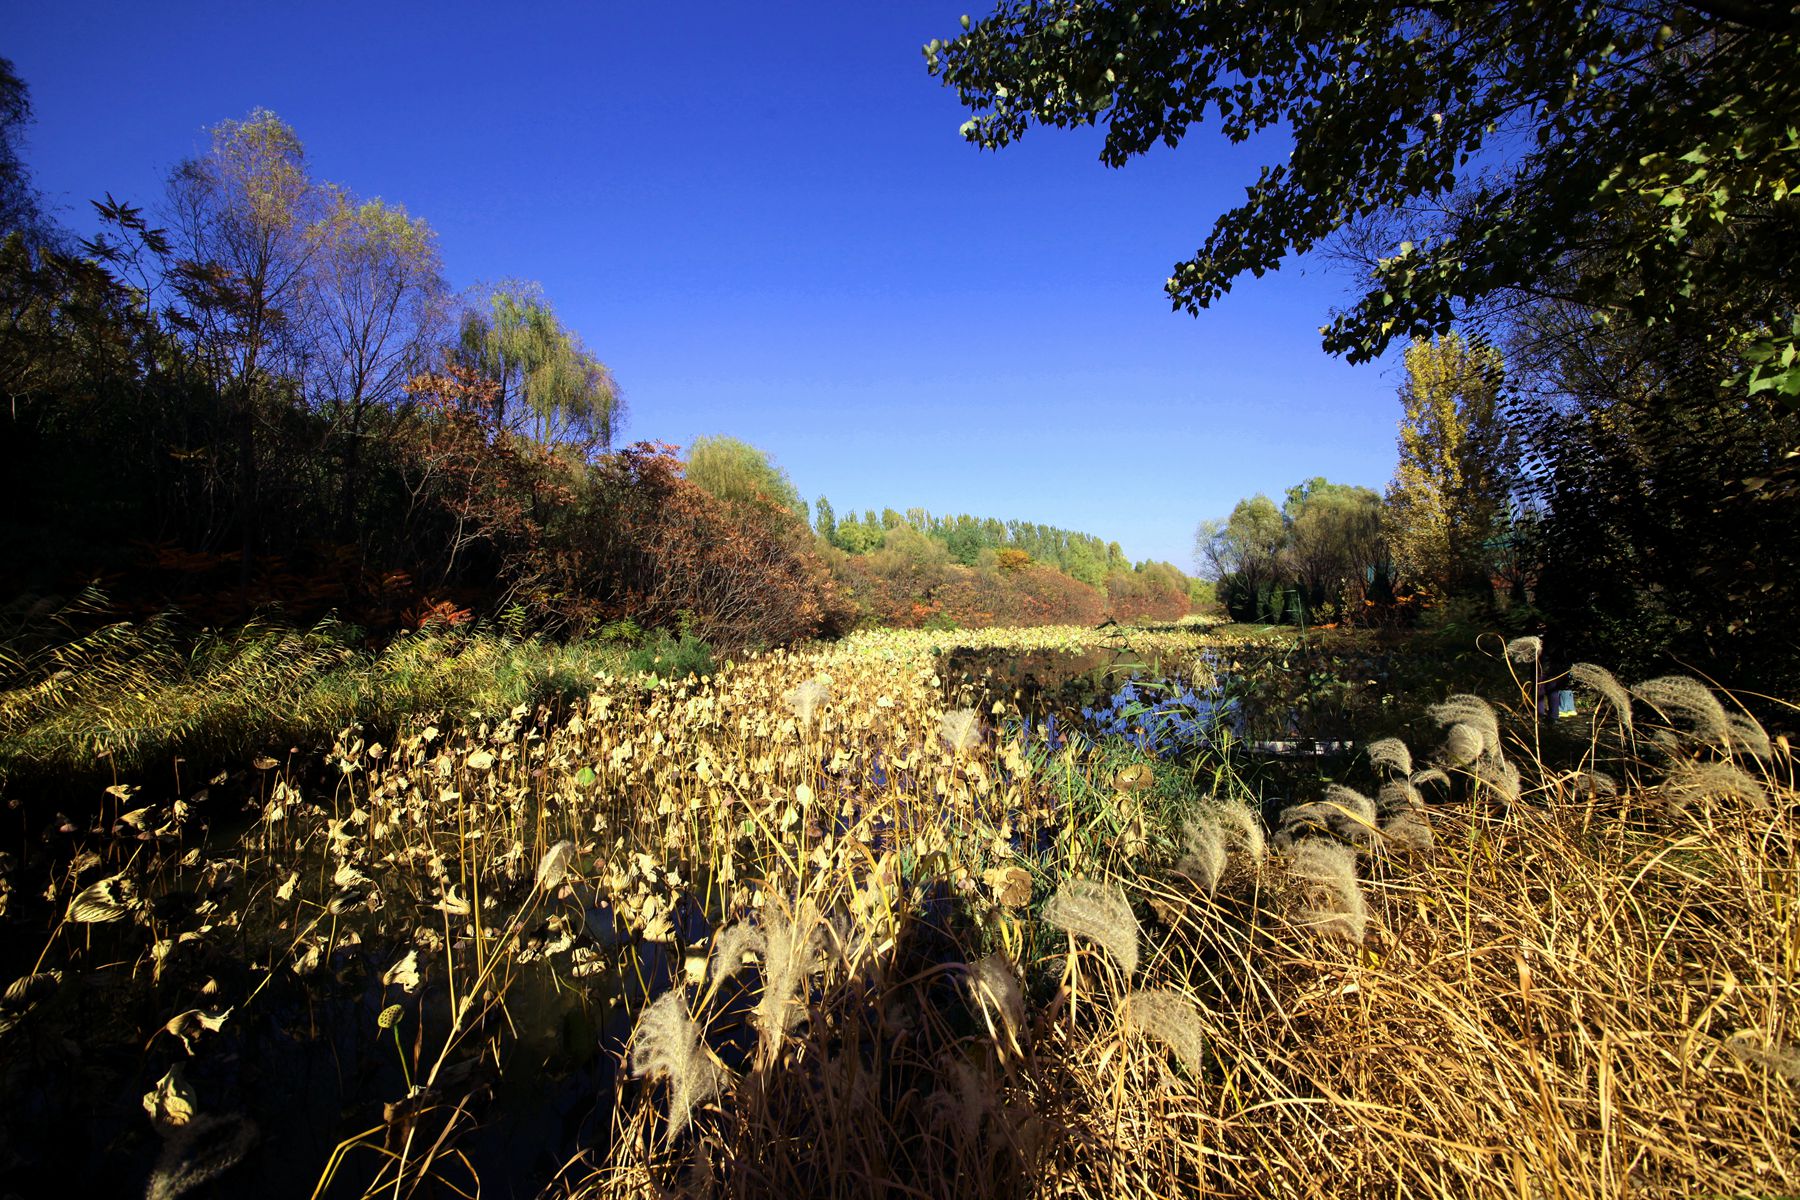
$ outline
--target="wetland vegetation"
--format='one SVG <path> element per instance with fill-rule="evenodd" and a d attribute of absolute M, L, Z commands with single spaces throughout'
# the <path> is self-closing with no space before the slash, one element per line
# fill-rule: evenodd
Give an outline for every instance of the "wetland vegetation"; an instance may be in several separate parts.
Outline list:
<path fill-rule="evenodd" d="M 1328 246 L 1370 290 L 1323 330 L 1328 349 L 1362 361 L 1402 347 L 1396 470 L 1385 491 L 1313 476 L 1198 525 L 1192 576 L 1100 536 L 1034 520 L 810 503 L 768 453 L 729 436 L 622 444 L 624 391 L 539 285 L 511 279 L 454 292 L 425 219 L 316 177 L 296 129 L 263 108 L 213 126 L 155 204 L 96 199 L 86 237 L 60 227 L 23 165 L 31 92 L 0 57 L 0 961 L 0 1195 L 392 1197 L 1696 1197 L 1800 1194 L 1800 793 L 1793 756 L 1800 629 L 1800 337 L 1795 115 L 1800 9 L 1785 3 L 1378 5 L 1007 3 L 924 55 L 972 114 L 963 138 L 999 150 L 1036 125 L 1102 125 L 1108 165 L 1175 143 L 1206 110 L 1240 143 L 1275 130 L 1292 148 L 1166 283 L 1177 307 L 1205 309 L 1241 277 Z M 1170 504 L 1201 470 L 1094 416 L 1092 469 L 1166 476 Z"/>

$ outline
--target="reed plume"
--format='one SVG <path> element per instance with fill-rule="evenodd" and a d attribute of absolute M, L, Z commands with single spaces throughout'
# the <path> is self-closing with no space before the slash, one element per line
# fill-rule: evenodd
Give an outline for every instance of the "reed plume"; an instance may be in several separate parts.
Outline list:
<path fill-rule="evenodd" d="M 810 729 L 816 721 L 820 710 L 831 698 L 830 685 L 820 678 L 815 676 L 805 680 L 784 694 L 783 698 L 802 729 Z"/>
<path fill-rule="evenodd" d="M 1366 904 L 1355 871 L 1355 852 L 1332 840 L 1316 837 L 1304 837 L 1294 842 L 1288 851 L 1286 865 L 1289 876 L 1297 882 L 1301 924 L 1323 934 L 1339 937 L 1354 944 L 1361 944 L 1365 938 L 1367 918 Z"/>
<path fill-rule="evenodd" d="M 1196 1071 L 1201 1064 L 1205 1043 L 1204 1025 L 1192 1000 L 1178 991 L 1166 988 L 1136 990 L 1128 995 L 1123 1007 L 1124 1023 L 1129 1031 L 1156 1041 L 1173 1053 L 1179 1062 L 1190 1071 Z"/>
<path fill-rule="evenodd" d="M 669 1137 L 672 1141 L 686 1127 L 694 1108 L 716 1097 L 726 1079 L 724 1068 L 712 1056 L 703 1039 L 699 1028 L 689 1017 L 681 989 L 675 987 L 644 1009 L 629 1052 L 632 1076 L 669 1079 Z"/>
<path fill-rule="evenodd" d="M 1423 811 L 1425 807 L 1424 796 L 1409 779 L 1401 778 L 1384 783 L 1378 791 L 1376 799 L 1376 811 L 1379 818 L 1386 820 L 1413 811 Z"/>
<path fill-rule="evenodd" d="M 753 1015 L 761 1036 L 762 1051 L 766 1061 L 772 1059 L 782 1037 L 806 1015 L 806 1001 L 810 979 L 824 968 L 821 924 L 816 910 L 806 901 L 797 905 L 790 917 L 765 910 L 762 923 L 763 990 Z"/>
<path fill-rule="evenodd" d="M 1520 664 L 1535 664 L 1541 659 L 1543 648 L 1542 639 L 1536 636 L 1523 636 L 1507 642 L 1505 646 L 1505 655 L 1509 661 Z"/>
<path fill-rule="evenodd" d="M 1388 820 L 1381 827 L 1383 838 L 1390 850 L 1406 854 L 1422 856 L 1429 855 L 1435 847 L 1435 837 L 1423 810 L 1407 809 Z"/>
<path fill-rule="evenodd" d="M 753 926 L 741 921 L 723 927 L 713 938 L 711 969 L 713 979 L 718 982 L 733 978 L 746 966 L 748 955 L 762 953 L 765 947 L 763 935 Z"/>
<path fill-rule="evenodd" d="M 1574 663 L 1569 670 L 1569 676 L 1572 682 L 1588 689 L 1604 700 L 1613 711 L 1626 735 L 1632 733 L 1633 723 L 1630 696 L 1626 689 L 1609 670 L 1593 663 Z"/>
<path fill-rule="evenodd" d="M 1223 833 L 1216 817 L 1208 812 L 1187 819 L 1182 826 L 1184 851 L 1176 866 L 1178 872 L 1189 877 L 1206 892 L 1213 892 L 1225 870 L 1227 861 Z"/>
<path fill-rule="evenodd" d="M 256 1141 L 257 1133 L 254 1123 L 238 1115 L 199 1115 L 176 1128 L 167 1139 L 153 1169 L 145 1194 L 147 1200 L 174 1200 L 214 1180 L 242 1161 Z"/>
<path fill-rule="evenodd" d="M 972 707 L 947 711 L 939 720 L 938 733 L 945 746 L 953 753 L 968 753 L 980 745 L 980 727 L 978 715 Z"/>
<path fill-rule="evenodd" d="M 1727 713 L 1728 737 L 1731 751 L 1735 754 L 1743 754 L 1761 761 L 1766 761 L 1772 757 L 1772 744 L 1766 731 L 1754 718 L 1742 713 Z"/>
<path fill-rule="evenodd" d="M 1453 768 L 1465 767 L 1479 759 L 1484 751 L 1484 738 L 1477 728 L 1465 723 L 1455 723 L 1447 729 L 1439 754 L 1440 760 L 1446 767 Z"/>
<path fill-rule="evenodd" d="M 1671 723 L 1678 718 L 1689 724 L 1688 735 L 1701 744 L 1717 748 L 1728 748 L 1730 744 L 1731 724 L 1720 701 L 1704 684 L 1688 676 L 1670 675 L 1641 682 L 1631 689 L 1632 694 L 1655 710 Z"/>
<path fill-rule="evenodd" d="M 969 965 L 967 979 L 971 993 L 985 1015 L 991 1011 L 998 1015 L 998 1022 L 987 1016 L 990 1032 L 997 1036 L 1003 1030 L 1014 1050 L 1022 1048 L 1026 1013 L 1024 997 L 1020 982 L 1010 963 L 1000 952 L 994 952 Z"/>
<path fill-rule="evenodd" d="M 1403 740 L 1393 737 L 1386 737 L 1370 743 L 1366 751 L 1371 767 L 1378 773 L 1386 777 L 1398 776 L 1403 778 L 1411 774 L 1413 767 L 1412 754 Z"/>
<path fill-rule="evenodd" d="M 1430 707 L 1427 714 L 1437 725 L 1450 727 L 1451 733 L 1459 725 L 1468 727 L 1480 737 L 1480 752 L 1492 752 L 1498 750 L 1500 743 L 1498 719 L 1491 705 L 1484 698 L 1471 694 L 1464 693 L 1450 695 L 1441 703 Z M 1469 755 L 1463 762 L 1471 760 L 1475 755 Z"/>
<path fill-rule="evenodd" d="M 1084 938 L 1102 947 L 1117 963 L 1127 979 L 1134 974 L 1139 957 L 1138 940 L 1140 926 L 1122 891 L 1116 887 L 1093 880 L 1077 879 L 1064 883 L 1045 905 L 1043 916 L 1047 922 L 1074 937 Z"/>
<path fill-rule="evenodd" d="M 1266 842 L 1262 822 L 1241 797 L 1234 797 L 1217 805 L 1214 811 L 1228 848 L 1236 848 L 1255 865 L 1260 865 L 1266 854 Z"/>
<path fill-rule="evenodd" d="M 1702 801 L 1713 798 L 1727 798 L 1741 800 L 1759 812 L 1768 812 L 1770 808 L 1769 794 L 1763 783 L 1732 764 L 1725 762 L 1697 763 L 1678 760 L 1664 780 L 1664 793 L 1678 811 L 1685 809 L 1691 801 Z"/>
<path fill-rule="evenodd" d="M 1725 1040 L 1726 1049 L 1741 1062 L 1757 1066 L 1789 1080 L 1800 1081 L 1800 1050 L 1790 1045 L 1783 1045 L 1768 1038 L 1759 1030 L 1748 1029 L 1735 1032 Z"/>

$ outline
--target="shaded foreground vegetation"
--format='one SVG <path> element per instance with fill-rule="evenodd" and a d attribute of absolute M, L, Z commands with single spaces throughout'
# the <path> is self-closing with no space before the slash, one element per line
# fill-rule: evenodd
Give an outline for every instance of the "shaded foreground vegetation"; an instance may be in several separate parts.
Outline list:
<path fill-rule="evenodd" d="M 1224 729 L 1162 758 L 1118 734 L 1094 737 L 1073 712 L 1052 724 L 1017 679 L 979 667 L 950 671 L 944 651 L 1120 651 L 1156 659 L 1185 694 L 1230 698 L 1219 669 L 1258 652 L 1232 630 L 863 632 L 834 645 L 761 653 L 702 680 L 602 674 L 582 699 L 404 721 L 391 738 L 346 728 L 324 761 L 262 759 L 171 797 L 128 780 L 107 790 L 100 822 L 36 823 L 6 863 L 6 978 L 0 1052 L 14 1109 L 0 1147 L 0 1182 L 31 1193 L 85 1171 L 93 1187 L 290 1194 L 807 1195 L 1515 1194 L 1536 1179 L 1573 1194 L 1772 1194 L 1796 1189 L 1795 785 L 1790 746 L 1701 684 L 1659 679 L 1629 692 L 1602 669 L 1580 667 L 1581 716 L 1551 725 L 1534 716 L 1535 641 L 1461 664 L 1452 682 L 1393 695 L 1360 673 L 1334 710 L 1401 733 L 1285 774 L 1264 773 Z"/>

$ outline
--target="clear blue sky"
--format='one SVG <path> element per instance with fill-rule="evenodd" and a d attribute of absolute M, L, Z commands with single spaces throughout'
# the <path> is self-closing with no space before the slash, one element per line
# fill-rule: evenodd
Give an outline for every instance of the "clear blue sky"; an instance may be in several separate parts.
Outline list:
<path fill-rule="evenodd" d="M 87 200 L 105 194 L 154 205 L 170 166 L 205 147 L 204 127 L 267 106 L 298 130 L 317 176 L 403 205 L 435 226 L 454 286 L 511 276 L 539 280 L 560 313 L 612 369 L 629 399 L 626 441 L 728 433 L 767 449 L 809 499 L 825 493 L 838 510 L 893 506 L 1041 521 L 1117 539 L 1129 555 L 1190 565 L 1195 522 L 1314 474 L 1381 488 L 1393 470 L 1396 370 L 1348 366 L 1321 353 L 1317 328 L 1353 282 L 1327 268 L 1297 264 L 1238 289 L 1199 320 L 1170 312 L 1159 285 L 1254 177 L 1260 150 L 1231 147 L 1209 131 L 1115 172 L 1098 164 L 1096 133 L 1037 130 L 1001 154 L 978 153 L 956 134 L 967 114 L 923 66 L 922 43 L 954 34 L 966 0 L 852 3 L 536 4 L 59 3 L 15 6 L 1 50 L 30 86 L 37 117 L 26 151 L 36 181 L 69 226 L 88 231 Z"/>

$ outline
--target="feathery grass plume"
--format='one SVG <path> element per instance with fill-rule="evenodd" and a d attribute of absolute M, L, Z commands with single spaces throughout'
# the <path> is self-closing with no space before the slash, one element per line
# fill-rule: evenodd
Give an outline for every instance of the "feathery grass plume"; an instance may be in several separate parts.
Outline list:
<path fill-rule="evenodd" d="M 1690 725 L 1689 734 L 1702 744 L 1720 748 L 1729 747 L 1731 727 L 1723 706 L 1711 690 L 1697 680 L 1687 676 L 1669 675 L 1641 682 L 1631 689 L 1632 694 L 1657 711 L 1667 720 L 1683 719 Z"/>
<path fill-rule="evenodd" d="M 1266 854 L 1266 843 L 1262 822 L 1241 797 L 1234 797 L 1216 806 L 1214 811 L 1228 848 L 1236 848 L 1255 865 L 1260 865 Z"/>
<path fill-rule="evenodd" d="M 1178 991 L 1164 987 L 1130 992 L 1124 1004 L 1125 1027 L 1130 1031 L 1161 1043 L 1190 1071 L 1196 1071 L 1201 1064 L 1205 1042 L 1204 1026 L 1192 1000 Z"/>
<path fill-rule="evenodd" d="M 793 713 L 799 725 L 804 729 L 810 728 L 817 718 L 819 710 L 831 699 L 830 686 L 820 678 L 815 676 L 804 681 L 784 694 L 783 700 Z"/>
<path fill-rule="evenodd" d="M 1512 662 L 1522 664 L 1534 664 L 1541 659 L 1543 647 L 1541 638 L 1534 636 L 1522 636 L 1506 643 L 1505 652 L 1507 659 Z"/>
<path fill-rule="evenodd" d="M 1442 702 L 1429 708 L 1426 714 L 1439 726 L 1467 725 L 1480 736 L 1482 751 L 1490 752 L 1498 749 L 1500 744 L 1498 718 L 1491 705 L 1482 697 L 1466 693 L 1452 694 Z"/>
<path fill-rule="evenodd" d="M 1368 797 L 1357 791 L 1344 785 L 1334 783 L 1328 785 L 1324 799 L 1325 803 L 1337 806 L 1362 821 L 1373 823 L 1376 812 L 1375 804 Z"/>
<path fill-rule="evenodd" d="M 1767 732 L 1754 718 L 1742 713 L 1727 713 L 1727 719 L 1730 749 L 1735 754 L 1744 754 L 1761 761 L 1767 761 L 1772 755 L 1772 746 Z"/>
<path fill-rule="evenodd" d="M 772 1058 L 781 1037 L 805 1016 L 809 979 L 824 968 L 820 918 L 809 902 L 797 904 L 791 917 L 765 910 L 762 925 L 763 990 L 753 1016 L 763 1040 L 764 1054 Z"/>
<path fill-rule="evenodd" d="M 760 930 L 740 920 L 724 927 L 713 937 L 711 967 L 712 977 L 717 983 L 733 978 L 745 967 L 747 955 L 764 953 L 765 941 Z"/>
<path fill-rule="evenodd" d="M 217 1178 L 243 1160 L 256 1140 L 257 1130 L 248 1119 L 236 1115 L 214 1116 L 201 1114 L 182 1124 L 168 1137 L 153 1169 L 145 1194 L 147 1200 L 174 1200 Z"/>
<path fill-rule="evenodd" d="M 1226 854 L 1223 833 L 1215 816 L 1209 813 L 1188 818 L 1182 825 L 1183 852 L 1175 867 L 1177 872 L 1190 878 L 1208 893 L 1214 891 L 1226 867 Z"/>
<path fill-rule="evenodd" d="M 1770 808 L 1769 794 L 1763 783 L 1732 764 L 1724 762 L 1696 763 L 1678 760 L 1664 779 L 1665 794 L 1678 810 L 1684 810 L 1690 802 L 1716 798 L 1728 798 L 1742 800 L 1759 812 L 1767 812 Z"/>
<path fill-rule="evenodd" d="M 985 1014 L 990 1008 L 999 1015 L 998 1023 L 989 1017 L 990 1030 L 996 1033 L 1004 1031 L 1014 1049 L 1022 1048 L 1026 1011 L 1021 984 L 1010 963 L 1000 952 L 994 952 L 967 966 L 967 983 L 974 998 Z"/>
<path fill-rule="evenodd" d="M 1628 734 L 1632 731 L 1633 720 L 1629 693 L 1611 672 L 1599 665 L 1585 662 L 1573 664 L 1569 669 L 1569 677 L 1572 682 L 1588 689 L 1603 699 L 1614 712 L 1624 731 Z"/>
<path fill-rule="evenodd" d="M 940 1082 L 938 1087 L 927 1100 L 928 1111 L 936 1124 L 952 1130 L 964 1146 L 972 1146 L 979 1141 L 985 1119 L 995 1106 L 995 1090 L 991 1083 L 964 1058 L 944 1055 L 939 1060 L 935 1074 Z M 943 1086 L 947 1076 L 950 1088 Z"/>
<path fill-rule="evenodd" d="M 1773 1041 L 1756 1029 L 1738 1030 L 1725 1040 L 1725 1048 L 1739 1061 L 1771 1071 L 1787 1079 L 1800 1081 L 1800 1049 Z"/>
<path fill-rule="evenodd" d="M 1412 754 L 1403 740 L 1393 737 L 1386 737 L 1370 743 L 1366 751 L 1372 769 L 1385 777 L 1397 776 L 1403 778 L 1411 774 L 1413 767 Z"/>
<path fill-rule="evenodd" d="M 1378 791 L 1376 799 L 1376 812 L 1378 817 L 1384 820 L 1413 811 L 1423 811 L 1425 807 L 1424 797 L 1413 783 L 1406 779 L 1402 778 L 1384 783 Z"/>
<path fill-rule="evenodd" d="M 1472 769 L 1472 773 L 1478 782 L 1508 804 L 1518 803 L 1522 794 L 1522 779 L 1518 768 L 1498 752 L 1481 755 Z"/>
<path fill-rule="evenodd" d="M 1302 924 L 1320 933 L 1340 937 L 1354 944 L 1362 944 L 1366 933 L 1367 914 L 1365 901 L 1355 871 L 1356 856 L 1353 850 L 1332 840 L 1316 837 L 1304 837 L 1295 841 L 1288 851 L 1285 864 L 1290 879 L 1296 882 Z"/>
<path fill-rule="evenodd" d="M 687 1124 L 694 1108 L 716 1097 L 726 1077 L 723 1067 L 713 1059 L 703 1040 L 699 1027 L 690 1019 L 680 987 L 669 990 L 643 1010 L 629 1053 L 632 1077 L 666 1077 L 669 1081 L 669 1137 L 672 1141 Z"/>
<path fill-rule="evenodd" d="M 1484 740 L 1480 732 L 1473 726 L 1463 723 L 1451 724 L 1446 733 L 1439 754 L 1440 761 L 1448 768 L 1459 768 L 1467 766 L 1481 757 L 1484 751 Z"/>
<path fill-rule="evenodd" d="M 1381 828 L 1384 840 L 1390 850 L 1410 855 L 1425 856 L 1431 853 L 1435 845 L 1435 838 L 1425 814 L 1420 810 L 1408 809 L 1386 821 Z"/>
<path fill-rule="evenodd" d="M 938 733 L 946 748 L 955 753 L 964 753 L 974 750 L 980 743 L 980 727 L 978 715 L 972 707 L 947 711 L 939 719 Z"/>
<path fill-rule="evenodd" d="M 1407 782 L 1415 789 L 1421 788 L 1427 784 L 1447 785 L 1450 781 L 1449 777 L 1444 770 L 1437 767 L 1431 767 L 1412 773 Z"/>
<path fill-rule="evenodd" d="M 1138 961 L 1139 923 L 1123 893 L 1118 887 L 1087 879 L 1075 879 L 1064 883 L 1044 906 L 1043 916 L 1046 921 L 1074 938 L 1079 936 L 1100 945 L 1115 960 L 1127 978 L 1134 974 Z"/>
<path fill-rule="evenodd" d="M 1574 783 L 1576 794 L 1584 798 L 1597 797 L 1610 797 L 1618 794 L 1618 782 L 1611 776 L 1603 772 L 1595 771 L 1582 771 L 1576 777 Z"/>

